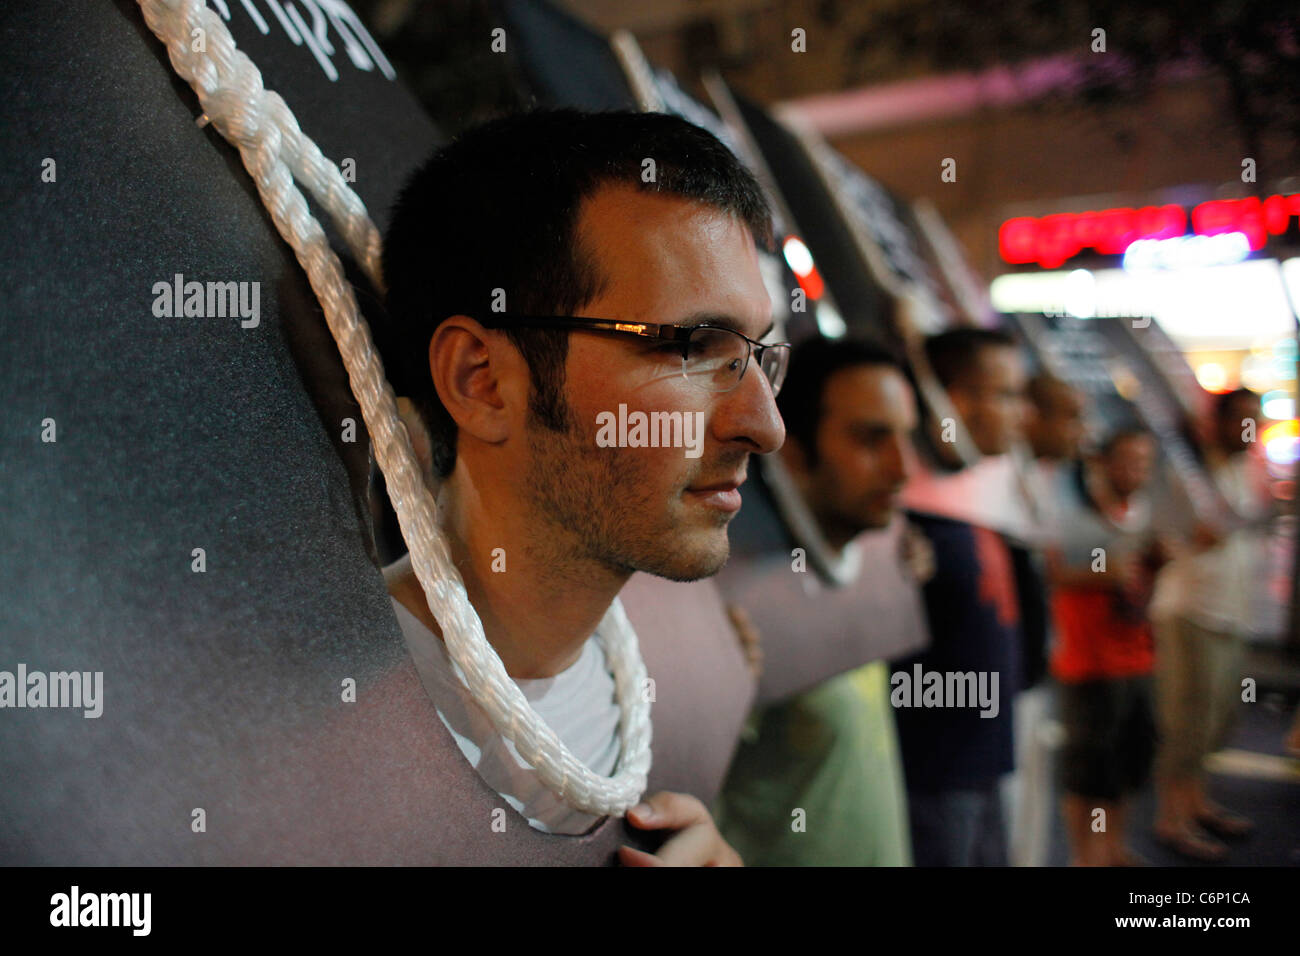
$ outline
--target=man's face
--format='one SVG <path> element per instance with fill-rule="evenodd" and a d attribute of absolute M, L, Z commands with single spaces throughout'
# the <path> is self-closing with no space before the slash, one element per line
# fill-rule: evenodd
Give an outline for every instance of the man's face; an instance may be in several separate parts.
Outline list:
<path fill-rule="evenodd" d="M 900 372 L 888 366 L 862 365 L 838 370 L 827 380 L 822 398 L 815 464 L 796 467 L 804 494 L 829 539 L 842 545 L 865 529 L 886 527 L 896 512 L 898 497 L 906 480 L 911 459 L 910 436 L 918 421 L 911 387 Z M 806 461 L 806 451 L 788 457 Z"/>
<path fill-rule="evenodd" d="M 1027 434 L 1036 457 L 1056 461 L 1068 461 L 1077 458 L 1084 431 L 1084 404 L 1081 396 L 1076 390 L 1063 384 L 1052 387 L 1042 404 L 1034 407 L 1026 428 Z"/>
<path fill-rule="evenodd" d="M 1027 373 L 1018 349 L 998 346 L 987 346 L 976 351 L 971 367 L 947 389 L 949 394 L 979 451 L 985 455 L 1006 454 L 1021 434 L 1024 414 L 1024 395 Z"/>
<path fill-rule="evenodd" d="M 1249 447 L 1250 443 L 1247 439 L 1249 433 L 1243 423 L 1248 420 L 1256 421 L 1256 428 L 1261 414 L 1259 400 L 1253 396 L 1239 395 L 1230 400 L 1217 422 L 1218 435 L 1217 440 L 1221 449 L 1228 454 L 1239 452 Z"/>
<path fill-rule="evenodd" d="M 707 391 L 683 377 L 681 350 L 647 338 L 577 331 L 570 333 L 564 395 L 572 416 L 568 433 L 557 433 L 530 422 L 525 492 L 565 553 L 622 572 L 639 570 L 676 580 L 691 580 L 717 573 L 728 557 L 727 526 L 740 506 L 739 484 L 745 480 L 748 455 L 777 450 L 785 433 L 768 381 L 752 357 L 739 385 L 729 392 Z M 756 247 L 745 225 L 720 210 L 675 197 L 651 194 L 622 185 L 601 188 L 582 205 L 577 229 L 605 281 L 604 291 L 580 310 L 583 315 L 646 323 L 727 325 L 758 341 L 771 329 L 771 303 L 760 274 Z M 600 447 L 598 415 L 618 416 L 620 404 L 630 413 L 679 412 L 684 422 L 703 424 L 699 457 L 688 457 L 684 447 Z"/>
<path fill-rule="evenodd" d="M 1150 438 L 1139 434 L 1119 440 L 1110 450 L 1104 459 L 1106 474 L 1113 491 L 1121 498 L 1126 498 L 1143 488 L 1150 480 L 1154 459 L 1154 446 Z"/>

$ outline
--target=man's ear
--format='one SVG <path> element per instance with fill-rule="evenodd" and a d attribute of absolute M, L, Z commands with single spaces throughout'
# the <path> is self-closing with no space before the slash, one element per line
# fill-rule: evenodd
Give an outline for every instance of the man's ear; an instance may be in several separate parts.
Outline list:
<path fill-rule="evenodd" d="M 529 380 L 526 365 L 522 357 L 503 334 L 487 330 L 473 318 L 457 315 L 444 320 L 435 331 L 429 345 L 429 361 L 433 382 L 440 400 L 464 437 L 491 444 L 499 444 L 509 437 L 511 414 L 526 405 Z"/>

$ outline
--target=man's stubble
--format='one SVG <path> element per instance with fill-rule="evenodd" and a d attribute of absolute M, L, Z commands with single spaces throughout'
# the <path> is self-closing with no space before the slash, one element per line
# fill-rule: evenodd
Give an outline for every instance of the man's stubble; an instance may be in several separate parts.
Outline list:
<path fill-rule="evenodd" d="M 653 458 L 624 448 L 598 448 L 594 428 L 585 430 L 566 404 L 558 416 L 568 426 L 561 432 L 530 415 L 528 432 L 529 458 L 525 493 L 531 508 L 541 518 L 546 530 L 534 542 L 554 569 L 569 568 L 580 576 L 592 563 L 621 575 L 639 571 L 677 581 L 693 581 L 716 574 L 730 553 L 725 530 L 731 515 L 716 511 L 715 531 L 704 535 L 710 519 L 686 521 L 695 509 L 682 494 L 704 472 L 703 459 L 695 459 L 666 492 L 642 470 Z M 657 449 L 662 455 L 681 454 L 679 449 Z M 739 462 L 728 473 L 737 471 Z"/>

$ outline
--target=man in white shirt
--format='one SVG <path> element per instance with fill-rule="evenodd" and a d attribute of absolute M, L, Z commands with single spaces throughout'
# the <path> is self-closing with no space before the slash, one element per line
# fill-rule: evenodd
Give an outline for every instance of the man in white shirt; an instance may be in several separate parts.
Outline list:
<path fill-rule="evenodd" d="M 1156 688 L 1161 740 L 1156 766 L 1158 806 L 1154 829 L 1157 839 L 1183 857 L 1210 862 L 1226 858 L 1229 848 L 1214 837 L 1241 839 L 1253 829 L 1251 822 L 1215 804 L 1206 793 L 1205 757 L 1225 744 L 1241 702 L 1242 647 L 1262 603 L 1264 541 L 1259 535 L 1274 511 L 1261 461 L 1250 453 L 1260 414 L 1259 397 L 1245 388 L 1218 396 L 1205 449 L 1206 466 L 1232 512 L 1233 528 L 1198 526 L 1194 542 L 1162 570 L 1152 601 L 1151 613 L 1156 637 Z"/>
<path fill-rule="evenodd" d="M 393 331 L 384 357 L 398 391 L 411 397 L 416 412 L 405 417 L 417 447 L 425 447 L 443 531 L 488 639 L 513 678 L 561 738 L 597 773 L 611 772 L 617 759 L 612 688 L 599 641 L 615 597 L 635 570 L 685 582 L 716 574 L 728 556 L 727 525 L 738 509 L 749 454 L 774 451 L 785 437 L 775 400 L 789 348 L 758 345 L 771 329 L 771 303 L 760 273 L 756 244 L 771 241 L 767 206 L 753 178 L 712 135 L 666 114 L 556 112 L 510 117 L 473 130 L 434 156 L 402 191 L 386 238 L 384 266 Z M 559 806 L 463 694 L 418 581 L 405 560 L 387 570 L 390 592 L 405 611 L 403 629 L 440 716 L 478 772 L 537 828 L 579 833 L 593 821 Z M 739 862 L 698 800 L 678 794 L 655 794 L 628 815 L 639 828 L 678 830 L 655 858 L 626 846 L 619 853 L 630 864 Z"/>

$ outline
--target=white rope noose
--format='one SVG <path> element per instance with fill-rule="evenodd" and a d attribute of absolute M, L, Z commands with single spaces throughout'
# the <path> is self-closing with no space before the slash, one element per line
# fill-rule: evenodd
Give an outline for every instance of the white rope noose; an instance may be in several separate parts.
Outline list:
<path fill-rule="evenodd" d="M 165 46 L 173 68 L 194 90 L 209 122 L 238 150 L 280 235 L 292 248 L 322 306 L 368 430 L 416 573 L 452 658 L 462 671 L 468 688 L 498 730 L 536 771 L 543 783 L 572 808 L 595 815 L 621 815 L 638 802 L 645 788 L 650 762 L 650 703 L 645 693 L 646 675 L 634 629 L 617 597 L 598 628 L 615 681 L 621 716 L 619 730 L 622 757 L 615 777 L 597 775 L 575 757 L 532 708 L 488 642 L 436 520 L 436 506 L 425 484 L 366 324 L 339 261 L 294 180 L 301 182 L 330 216 L 376 289 L 382 289 L 380 236 L 363 203 L 303 131 L 281 96 L 264 88 L 259 70 L 237 47 L 222 19 L 200 0 L 138 0 L 147 25 Z"/>

